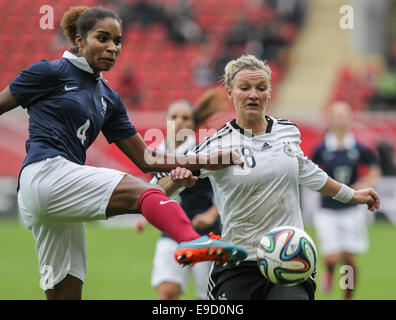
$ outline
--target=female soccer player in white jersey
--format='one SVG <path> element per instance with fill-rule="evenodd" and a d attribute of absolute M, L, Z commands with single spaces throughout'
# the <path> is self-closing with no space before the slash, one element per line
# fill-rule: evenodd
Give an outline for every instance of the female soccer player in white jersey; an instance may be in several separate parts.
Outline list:
<path fill-rule="evenodd" d="M 236 266 L 214 266 L 210 277 L 208 294 L 210 299 L 314 299 L 315 283 L 311 278 L 299 286 L 289 287 L 271 284 L 262 275 L 257 266 L 256 257 L 256 248 L 263 234 L 273 228 L 286 225 L 303 228 L 299 199 L 299 184 L 343 202 L 367 204 L 371 212 L 379 207 L 380 200 L 376 192 L 371 188 L 356 191 L 332 179 L 314 163 L 305 156 L 300 148 L 300 133 L 298 127 L 291 121 L 279 119 L 266 115 L 266 106 L 270 96 L 271 87 L 270 78 L 271 72 L 269 67 L 262 61 L 253 56 L 248 55 L 229 62 L 225 69 L 224 81 L 228 97 L 232 100 L 237 112 L 237 118 L 227 123 L 214 135 L 203 140 L 194 150 L 196 154 L 207 154 L 214 151 L 225 150 L 232 150 L 241 154 L 244 159 L 245 167 L 232 167 L 212 172 L 201 170 L 200 177 L 209 176 L 214 192 L 222 223 L 222 239 L 236 244 L 248 250 L 248 259 Z M 181 243 L 175 253 L 180 261 L 184 261 L 187 251 Z M 179 168 L 173 171 L 167 179 L 180 178 L 185 170 Z"/>
<path fill-rule="evenodd" d="M 110 169 L 85 166 L 86 152 L 101 130 L 109 143 L 114 143 L 143 171 L 168 171 L 182 162 L 195 171 L 198 167 L 217 169 L 229 166 L 232 160 L 227 164 L 211 165 L 209 160 L 221 158 L 222 154 L 213 154 L 211 158 L 182 156 L 153 154 L 129 120 L 119 95 L 105 84 L 101 72 L 110 70 L 114 65 L 121 51 L 122 23 L 118 15 L 106 8 L 71 7 L 63 16 L 61 24 L 66 36 L 73 46 L 71 52 L 66 51 L 62 59 L 51 61 L 41 60 L 20 73 L 0 94 L 0 114 L 15 108 L 20 105 L 28 110 L 29 118 L 29 138 L 26 143 L 27 155 L 23 163 L 19 179 L 18 203 L 22 217 L 35 238 L 42 284 L 48 299 L 80 299 L 86 271 L 86 246 L 83 222 L 107 218 L 114 215 L 137 212 L 141 212 L 152 225 L 165 232 L 177 242 L 186 241 L 190 244 L 192 254 L 191 260 L 196 261 L 195 246 L 211 249 L 221 246 L 222 254 L 217 257 L 212 249 L 204 258 L 199 252 L 199 261 L 207 260 L 236 261 L 247 256 L 243 249 L 205 236 L 201 237 L 193 228 L 190 221 L 177 203 L 171 202 L 160 187 L 151 185 L 125 173 Z"/>

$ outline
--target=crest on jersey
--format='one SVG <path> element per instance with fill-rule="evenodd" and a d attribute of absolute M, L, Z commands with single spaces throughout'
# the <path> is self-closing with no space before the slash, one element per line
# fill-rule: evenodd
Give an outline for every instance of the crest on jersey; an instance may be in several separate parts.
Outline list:
<path fill-rule="evenodd" d="M 291 157 L 295 157 L 296 153 L 296 152 L 292 145 L 288 142 L 284 142 L 284 151 L 287 155 Z"/>

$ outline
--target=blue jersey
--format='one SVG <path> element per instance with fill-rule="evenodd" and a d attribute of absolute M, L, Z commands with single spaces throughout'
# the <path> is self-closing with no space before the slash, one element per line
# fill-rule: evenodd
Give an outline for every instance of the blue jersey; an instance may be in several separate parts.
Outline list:
<path fill-rule="evenodd" d="M 180 192 L 176 198 L 190 220 L 192 221 L 196 215 L 206 212 L 210 208 L 214 205 L 214 196 L 212 187 L 209 178 L 205 178 L 203 179 L 198 179 L 194 186 L 190 188 L 186 188 L 181 192 Z M 176 148 L 176 154 L 185 154 L 196 146 L 196 142 L 195 137 L 188 136 L 185 142 Z M 212 232 L 216 234 L 221 234 L 221 227 L 220 218 L 218 217 L 214 223 L 214 224 L 205 229 L 195 229 L 199 234 L 204 235 Z M 155 173 L 155 183 L 163 177 L 169 175 L 169 173 Z M 161 152 L 168 152 L 166 143 L 164 142 L 156 149 Z M 166 233 L 162 233 L 162 237 L 169 237 Z"/>
<path fill-rule="evenodd" d="M 338 149 L 335 137 L 332 133 L 328 133 L 325 137 L 324 141 L 315 149 L 312 158 L 312 160 L 316 163 L 332 178 L 339 182 L 350 186 L 358 181 L 358 169 L 360 165 L 365 165 L 369 166 L 374 165 L 377 163 L 376 155 L 369 149 L 356 141 L 352 134 L 348 134 L 344 140 L 345 149 Z M 353 204 L 339 202 L 327 196 L 322 195 L 321 204 L 322 208 L 335 209 L 341 209 L 353 206 Z"/>
<path fill-rule="evenodd" d="M 193 187 L 184 189 L 179 195 L 177 199 L 180 205 L 185 212 L 188 218 L 192 221 L 196 215 L 201 214 L 205 212 L 214 205 L 213 199 L 214 197 L 212 187 L 209 178 L 202 179 L 198 179 Z M 221 232 L 221 227 L 220 218 L 218 217 L 214 223 L 206 229 L 202 229 L 196 228 L 195 230 L 201 235 L 207 235 L 211 232 L 220 236 Z M 162 232 L 161 237 L 169 237 L 166 233 Z"/>
<path fill-rule="evenodd" d="M 102 78 L 94 79 L 93 74 L 88 72 L 67 58 L 51 61 L 43 60 L 36 63 L 20 73 L 9 85 L 10 90 L 14 98 L 22 107 L 26 108 L 29 115 L 29 137 L 26 143 L 26 149 L 27 155 L 23 163 L 22 168 L 30 163 L 47 158 L 55 157 L 59 155 L 78 164 L 85 164 L 87 150 L 101 130 L 109 143 L 120 141 L 137 133 L 135 127 L 130 123 L 124 106 L 118 94 L 104 83 Z"/>
<path fill-rule="evenodd" d="M 186 213 L 191 222 L 195 216 L 202 213 L 206 211 L 214 205 L 213 200 L 214 196 L 211 184 L 209 178 L 205 178 L 203 179 L 199 179 L 192 188 L 187 188 L 180 193 L 181 202 L 180 203 L 181 206 Z M 212 232 L 219 235 L 221 232 L 220 218 L 218 217 L 213 225 L 206 229 L 196 229 L 197 232 L 202 235 L 208 234 Z"/>

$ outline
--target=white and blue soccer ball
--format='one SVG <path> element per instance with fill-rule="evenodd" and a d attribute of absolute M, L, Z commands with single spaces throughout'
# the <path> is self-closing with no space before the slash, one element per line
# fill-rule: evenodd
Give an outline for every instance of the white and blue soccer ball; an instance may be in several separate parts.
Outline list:
<path fill-rule="evenodd" d="M 273 283 L 281 285 L 290 286 L 297 285 L 305 281 L 314 273 L 317 262 L 317 251 L 314 243 L 310 236 L 303 230 L 299 228 L 287 226 L 283 226 L 271 230 L 264 235 L 258 244 L 257 253 L 257 260 L 259 269 L 266 279 Z"/>

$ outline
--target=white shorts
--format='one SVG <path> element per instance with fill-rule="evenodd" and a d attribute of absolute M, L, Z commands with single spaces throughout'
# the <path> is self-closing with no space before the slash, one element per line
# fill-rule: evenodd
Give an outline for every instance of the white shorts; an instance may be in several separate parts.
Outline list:
<path fill-rule="evenodd" d="M 192 267 L 183 267 L 174 260 L 174 252 L 178 245 L 177 242 L 170 238 L 162 237 L 158 239 L 156 244 L 151 281 L 151 286 L 156 287 L 163 282 L 173 282 L 180 285 L 182 292 L 185 292 L 188 282 L 189 274 L 192 273 L 196 289 L 196 294 L 198 299 L 205 300 L 207 299 L 207 291 L 209 274 L 212 262 L 202 262 L 198 263 Z"/>
<path fill-rule="evenodd" d="M 20 188 L 18 194 L 18 203 L 22 219 L 26 225 L 32 232 L 35 239 L 41 278 L 41 287 L 45 290 L 51 289 L 69 274 L 83 281 L 86 273 L 86 247 L 85 234 L 83 222 L 106 219 L 105 211 L 111 196 L 115 188 L 126 173 L 111 169 L 79 165 L 58 156 L 30 164 L 23 169 L 20 176 Z"/>
<path fill-rule="evenodd" d="M 319 242 L 319 248 L 324 255 L 328 255 L 342 252 L 357 253 L 361 253 L 367 250 L 368 246 L 367 221 L 365 214 L 358 205 L 350 208 L 339 210 L 333 210 L 321 208 L 317 213 L 313 215 L 313 222 Z"/>

